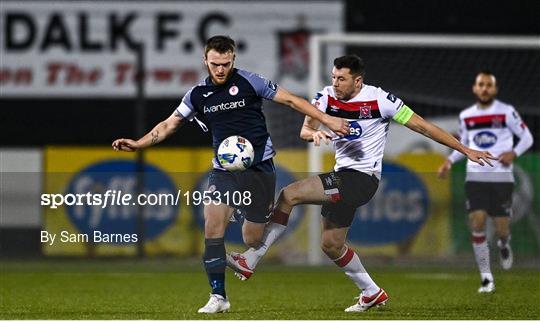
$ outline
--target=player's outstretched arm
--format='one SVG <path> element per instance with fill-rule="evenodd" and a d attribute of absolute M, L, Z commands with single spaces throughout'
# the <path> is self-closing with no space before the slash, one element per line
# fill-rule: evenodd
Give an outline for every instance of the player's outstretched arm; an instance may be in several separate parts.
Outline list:
<path fill-rule="evenodd" d="M 112 144 L 113 149 L 117 151 L 122 151 L 133 152 L 139 149 L 148 147 L 156 144 L 162 141 L 168 137 L 184 124 L 184 118 L 175 111 L 174 113 L 165 120 L 159 123 L 149 132 L 137 141 L 123 138 L 115 140 Z"/>
<path fill-rule="evenodd" d="M 409 120 L 404 124 L 409 128 L 433 140 L 449 147 L 466 155 L 468 159 L 481 165 L 484 165 L 484 162 L 492 166 L 491 162 L 488 160 L 494 160 L 498 159 L 486 151 L 478 151 L 467 147 L 462 144 L 454 137 L 449 133 L 424 119 L 415 113 L 413 113 Z"/>
<path fill-rule="evenodd" d="M 322 123 L 337 134 L 345 136 L 349 134 L 349 126 L 348 121 L 342 118 L 334 117 L 324 113 L 304 99 L 297 96 L 280 87 L 279 87 L 273 101 L 289 106 L 302 113 Z"/>
<path fill-rule="evenodd" d="M 319 146 L 322 139 L 328 145 L 330 142 L 331 135 L 325 131 L 319 130 L 320 125 L 319 121 L 314 119 L 309 116 L 306 116 L 301 130 L 300 135 L 301 139 L 310 142 L 314 142 L 315 146 Z"/>

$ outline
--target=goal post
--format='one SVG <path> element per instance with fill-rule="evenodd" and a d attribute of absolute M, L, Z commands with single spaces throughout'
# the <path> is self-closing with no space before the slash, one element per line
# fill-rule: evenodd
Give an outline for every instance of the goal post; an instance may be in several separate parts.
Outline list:
<path fill-rule="evenodd" d="M 463 69 L 456 68 L 451 90 L 458 90 L 457 86 L 466 87 L 470 91 L 468 84 L 464 86 L 463 81 L 468 81 L 475 70 L 469 70 L 485 63 L 484 58 L 491 65 L 497 66 L 499 59 L 501 64 L 513 65 L 518 64 L 526 75 L 516 74 L 508 70 L 509 77 L 530 77 L 531 88 L 522 89 L 524 91 L 537 89 L 540 79 L 539 73 L 540 55 L 540 37 L 534 36 L 458 35 L 391 34 L 383 33 L 346 33 L 344 34 L 327 34 L 313 35 L 310 39 L 309 97 L 312 97 L 326 85 L 330 85 L 330 76 L 322 77 L 330 74 L 331 61 L 323 61 L 323 57 L 333 61 L 333 57 L 326 57 L 325 52 L 329 46 L 341 46 L 340 52 L 351 53 L 350 48 L 356 48 L 351 52 L 356 52 L 358 48 L 372 49 L 377 48 L 403 50 L 414 50 L 414 53 L 406 52 L 403 58 L 397 57 L 398 53 L 390 53 L 386 55 L 386 63 L 391 64 L 394 59 L 398 65 L 407 65 L 410 58 L 425 54 L 426 58 L 411 63 L 410 68 L 422 68 L 423 64 L 432 64 L 425 69 L 437 69 L 439 64 L 463 63 Z M 430 96 L 424 93 L 428 88 L 405 86 L 401 89 L 398 80 L 393 81 L 392 86 L 386 84 L 396 78 L 397 74 L 374 71 L 367 61 L 368 80 L 376 73 L 382 82 L 373 83 L 386 89 L 390 86 L 391 90 L 406 100 L 414 100 L 427 104 L 455 106 L 458 114 L 457 107 L 464 108 L 468 98 L 459 100 L 452 95 L 441 95 L 437 93 Z M 308 232 L 309 248 L 307 256 L 308 265 L 318 265 L 324 261 L 320 247 L 320 206 L 308 206 L 309 225 Z M 312 175 L 331 170 L 323 168 L 322 156 L 325 152 L 332 151 L 332 147 L 316 147 L 312 144 L 308 144 L 308 170 Z M 535 106 L 526 102 L 524 108 L 538 115 Z M 403 69 L 404 77 L 415 77 L 413 73 L 408 73 Z M 454 57 L 447 55 L 453 55 L 451 51 L 457 51 Z M 484 57 L 476 57 L 481 52 Z M 377 61 L 379 57 L 373 57 L 373 61 Z M 523 63 L 524 55 L 528 61 Z M 364 58 L 364 52 L 359 55 Z"/>

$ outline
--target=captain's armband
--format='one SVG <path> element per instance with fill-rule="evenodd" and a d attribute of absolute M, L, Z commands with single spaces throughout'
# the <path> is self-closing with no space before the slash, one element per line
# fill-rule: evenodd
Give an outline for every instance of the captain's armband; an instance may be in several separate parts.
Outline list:
<path fill-rule="evenodd" d="M 413 115 L 414 113 L 407 105 L 403 105 L 398 112 L 393 116 L 393 120 L 403 125 L 407 123 Z"/>

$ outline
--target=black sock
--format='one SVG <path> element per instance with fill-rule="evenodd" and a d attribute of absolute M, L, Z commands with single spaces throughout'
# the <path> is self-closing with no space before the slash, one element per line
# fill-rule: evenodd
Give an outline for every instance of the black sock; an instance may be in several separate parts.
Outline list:
<path fill-rule="evenodd" d="M 226 265 L 225 254 L 224 238 L 210 238 L 205 240 L 205 252 L 203 257 L 203 261 L 207 274 L 210 285 L 212 289 L 212 294 L 218 294 L 226 298 L 225 287 L 225 269 Z"/>

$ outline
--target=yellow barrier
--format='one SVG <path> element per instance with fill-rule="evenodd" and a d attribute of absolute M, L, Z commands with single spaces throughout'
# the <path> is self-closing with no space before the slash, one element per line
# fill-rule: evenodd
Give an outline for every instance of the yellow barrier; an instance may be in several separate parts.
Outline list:
<path fill-rule="evenodd" d="M 404 254 L 420 256 L 446 255 L 450 250 L 450 231 L 448 202 L 450 194 L 448 183 L 436 180 L 434 173 L 443 158 L 434 154 L 403 154 L 393 162 L 406 167 L 417 174 L 428 188 L 430 204 L 429 216 L 417 235 L 405 242 L 374 247 L 359 246 L 362 253 L 377 255 L 394 256 Z M 135 160 L 135 154 L 115 152 L 107 148 L 47 147 L 44 154 L 45 170 L 44 193 L 65 193 L 70 181 L 84 169 L 92 165 L 113 160 Z M 145 161 L 171 178 L 176 188 L 185 191 L 193 190 L 201 175 L 210 169 L 212 150 L 208 148 L 197 149 L 181 148 L 156 148 L 145 151 Z M 195 222 L 191 207 L 181 201 L 176 218 L 159 236 L 145 242 L 145 252 L 149 255 L 199 256 L 203 249 L 203 232 Z M 43 250 L 46 255 L 79 256 L 132 256 L 136 254 L 136 247 L 134 243 L 119 245 L 106 243 L 67 242 L 50 245 L 43 243 Z M 273 247 L 269 255 L 279 257 L 289 262 L 302 260 L 308 251 L 307 235 L 308 219 L 305 215 L 294 232 L 288 235 Z M 55 210 L 43 206 L 44 228 L 47 232 L 59 234 L 63 231 L 74 233 L 80 233 L 70 219 L 65 207 L 61 206 Z M 275 160 L 276 164 L 286 169 L 298 179 L 306 176 L 307 162 L 307 153 L 303 150 L 280 150 Z M 333 154 L 326 154 L 324 158 L 324 168 L 330 170 L 333 166 Z M 228 245 L 229 249 L 244 250 L 244 245 Z"/>

